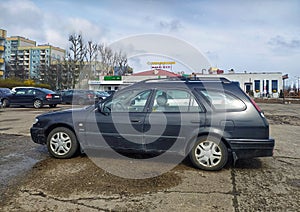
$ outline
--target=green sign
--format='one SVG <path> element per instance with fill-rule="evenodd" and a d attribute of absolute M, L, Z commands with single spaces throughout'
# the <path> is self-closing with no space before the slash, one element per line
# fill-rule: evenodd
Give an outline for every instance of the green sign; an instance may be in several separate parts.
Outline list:
<path fill-rule="evenodd" d="M 122 76 L 104 76 L 104 80 L 107 81 L 120 80 L 118 81 L 122 80 Z"/>

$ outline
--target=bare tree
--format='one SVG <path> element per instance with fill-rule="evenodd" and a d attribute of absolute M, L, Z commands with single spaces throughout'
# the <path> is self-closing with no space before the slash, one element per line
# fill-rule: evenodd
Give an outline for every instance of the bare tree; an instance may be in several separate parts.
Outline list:
<path fill-rule="evenodd" d="M 95 76 L 95 69 L 93 71 L 93 64 L 94 66 L 95 67 L 98 55 L 98 45 L 92 42 L 93 41 L 88 41 L 88 44 L 86 50 L 86 56 L 89 67 L 87 73 L 89 80 L 94 73 Z"/>
<path fill-rule="evenodd" d="M 119 75 L 123 75 L 129 71 L 127 61 L 128 63 L 128 60 L 126 54 L 121 51 L 119 51 L 118 55 L 117 59 L 118 57 L 117 64 L 119 69 L 118 73 Z"/>
<path fill-rule="evenodd" d="M 75 86 L 78 81 L 78 78 L 80 81 L 83 77 L 81 74 L 83 67 L 84 63 L 84 59 L 86 56 L 86 47 L 84 44 L 83 39 L 81 34 L 73 34 L 69 36 L 69 40 L 71 44 L 69 48 L 68 55 L 67 54 L 69 66 L 71 75 L 72 85 L 71 83 L 72 88 L 75 88 Z"/>

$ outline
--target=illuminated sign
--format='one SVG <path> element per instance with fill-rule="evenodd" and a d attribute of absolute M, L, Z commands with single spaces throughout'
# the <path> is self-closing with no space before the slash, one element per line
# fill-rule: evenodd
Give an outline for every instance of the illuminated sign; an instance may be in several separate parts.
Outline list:
<path fill-rule="evenodd" d="M 118 81 L 122 80 L 122 77 L 120 76 L 104 76 L 104 80 L 107 81 L 120 80 Z"/>
<path fill-rule="evenodd" d="M 172 69 L 172 65 L 176 64 L 176 62 L 172 61 L 167 61 L 163 62 L 163 61 L 161 62 L 147 62 L 148 65 L 151 65 L 151 68 L 154 69 Z"/>
<path fill-rule="evenodd" d="M 173 61 L 168 61 L 170 62 L 149 62 L 146 64 L 151 65 L 173 65 L 177 63 Z"/>
<path fill-rule="evenodd" d="M 164 66 L 158 65 L 156 66 L 151 66 L 152 69 L 170 69 L 173 67 L 171 66 Z"/>

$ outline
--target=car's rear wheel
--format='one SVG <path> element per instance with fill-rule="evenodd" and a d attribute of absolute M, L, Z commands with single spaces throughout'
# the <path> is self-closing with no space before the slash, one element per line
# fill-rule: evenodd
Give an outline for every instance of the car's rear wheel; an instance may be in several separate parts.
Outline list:
<path fill-rule="evenodd" d="M 36 108 L 37 109 L 42 107 L 43 106 L 43 102 L 41 100 L 37 99 L 35 100 L 34 100 L 33 104 L 34 108 Z"/>
<path fill-rule="evenodd" d="M 52 156 L 56 157 L 57 158 L 69 158 L 75 155 L 76 152 L 78 151 L 79 145 L 75 135 L 73 131 L 67 128 L 63 127 L 60 127 L 53 129 L 50 133 L 47 138 L 47 144 L 48 150 Z"/>
<path fill-rule="evenodd" d="M 205 170 L 219 170 L 223 168 L 226 164 L 228 159 L 228 152 L 227 148 L 222 140 L 215 137 L 210 137 L 204 136 L 206 137 L 199 137 L 193 147 L 189 155 L 192 162 L 196 167 Z"/>
<path fill-rule="evenodd" d="M 49 106 L 50 108 L 54 108 L 58 105 L 56 104 L 50 104 Z"/>

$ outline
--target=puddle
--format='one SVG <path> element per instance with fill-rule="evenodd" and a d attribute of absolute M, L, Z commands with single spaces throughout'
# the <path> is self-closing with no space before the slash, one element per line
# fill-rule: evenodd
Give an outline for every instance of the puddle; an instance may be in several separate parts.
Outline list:
<path fill-rule="evenodd" d="M 10 183 L 14 178 L 23 174 L 34 166 L 38 162 L 48 157 L 44 146 L 37 145 L 32 142 L 29 136 L 23 136 L 0 134 L 0 168 L 1 172 L 0 179 L 0 194 L 8 187 Z"/>

